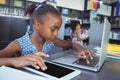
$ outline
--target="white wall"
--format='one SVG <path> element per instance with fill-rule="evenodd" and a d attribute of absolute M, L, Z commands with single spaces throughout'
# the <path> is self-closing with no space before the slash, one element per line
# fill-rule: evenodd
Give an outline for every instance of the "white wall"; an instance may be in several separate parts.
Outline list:
<path fill-rule="evenodd" d="M 57 6 L 62 7 L 73 9 L 78 10 L 84 11 L 85 0 L 56 0 Z"/>
<path fill-rule="evenodd" d="M 58 38 L 63 39 L 64 39 L 64 35 L 65 27 L 65 18 L 66 17 L 62 16 L 62 24 L 60 30 L 58 32 Z"/>
<path fill-rule="evenodd" d="M 84 11 L 85 0 L 56 0 L 56 2 L 57 6 L 62 7 L 73 9 L 77 10 Z M 44 0 L 26 0 L 28 1 L 41 2 L 46 1 Z"/>

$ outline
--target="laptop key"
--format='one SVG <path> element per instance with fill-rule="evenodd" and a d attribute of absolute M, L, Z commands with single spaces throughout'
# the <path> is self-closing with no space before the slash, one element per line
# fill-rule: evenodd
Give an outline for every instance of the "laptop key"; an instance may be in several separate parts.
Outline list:
<path fill-rule="evenodd" d="M 76 64 L 88 66 L 93 67 L 99 62 L 99 57 L 95 56 L 92 60 L 91 59 L 89 64 L 88 62 L 87 64 L 86 59 L 79 59 L 72 63 Z"/>

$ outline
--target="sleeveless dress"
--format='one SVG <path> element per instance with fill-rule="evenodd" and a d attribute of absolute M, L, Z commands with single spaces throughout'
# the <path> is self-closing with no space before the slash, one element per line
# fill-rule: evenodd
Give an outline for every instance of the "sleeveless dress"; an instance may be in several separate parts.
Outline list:
<path fill-rule="evenodd" d="M 78 41 L 77 39 L 77 35 L 76 34 L 72 34 L 72 41 L 73 43 L 77 43 L 81 45 L 83 45 L 83 41 L 81 40 Z M 80 37 L 81 39 L 81 36 Z"/>
<path fill-rule="evenodd" d="M 19 43 L 22 50 L 21 55 L 22 56 L 26 56 L 26 55 L 38 52 L 37 48 L 34 46 L 34 43 L 33 45 L 30 39 L 30 35 L 27 31 L 26 34 L 22 37 L 17 39 L 18 43 Z M 48 42 L 46 41 L 43 46 L 42 51 L 43 52 L 49 54 L 50 51 L 54 45 L 53 42 Z"/>

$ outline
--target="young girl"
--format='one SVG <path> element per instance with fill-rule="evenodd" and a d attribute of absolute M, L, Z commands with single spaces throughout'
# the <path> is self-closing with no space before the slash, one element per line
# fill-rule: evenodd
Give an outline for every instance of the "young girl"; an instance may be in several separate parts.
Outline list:
<path fill-rule="evenodd" d="M 84 33 L 84 30 L 81 30 L 81 26 L 79 21 L 75 20 L 71 20 L 70 24 L 72 31 L 70 37 L 70 38 L 72 42 L 77 43 L 81 45 L 83 45 L 83 40 L 87 39 L 87 38 Z"/>
<path fill-rule="evenodd" d="M 73 43 L 63 40 L 61 40 L 57 38 L 58 32 L 62 23 L 62 17 L 60 13 L 53 7 L 47 4 L 42 4 L 42 3 L 38 5 L 34 4 L 30 5 L 26 10 L 25 15 L 28 15 L 30 17 L 32 25 L 33 25 L 34 31 L 32 34 L 27 33 L 22 37 L 11 42 L 7 47 L 0 51 L 0 65 L 3 65 L 17 67 L 22 67 L 30 65 L 37 69 L 41 68 L 42 70 L 46 70 L 47 68 L 42 57 L 49 57 L 49 55 L 45 53 L 49 53 L 49 52 L 53 45 L 59 46 L 65 48 L 71 48 L 78 52 L 78 57 L 81 58 L 86 58 L 86 61 L 89 62 L 88 57 L 89 55 L 92 59 L 91 51 L 89 51 L 85 49 L 79 45 L 75 43 Z M 12 55 L 17 53 L 18 57 L 14 57 L 10 58 L 11 54 Z"/>

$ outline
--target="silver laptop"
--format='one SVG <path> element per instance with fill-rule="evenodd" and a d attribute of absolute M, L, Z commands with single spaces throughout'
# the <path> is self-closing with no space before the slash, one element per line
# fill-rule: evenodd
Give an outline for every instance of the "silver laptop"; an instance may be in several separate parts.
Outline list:
<path fill-rule="evenodd" d="M 99 26 L 99 27 L 97 31 L 96 30 L 94 30 L 94 28 L 92 28 L 93 30 L 91 33 L 94 33 L 95 32 L 95 34 L 93 34 L 93 36 L 90 38 L 90 45 L 86 46 L 86 48 L 91 49 L 95 48 L 96 47 L 100 46 L 101 47 L 101 52 L 99 56 L 98 55 L 95 55 L 94 59 L 90 61 L 90 64 L 87 64 L 86 61 L 81 59 L 81 60 L 77 58 L 77 56 L 74 53 L 73 51 L 70 51 L 70 50 L 68 51 L 61 52 L 59 54 L 66 54 L 64 56 L 62 56 L 56 59 L 53 59 L 52 61 L 57 63 L 64 64 L 64 65 L 72 66 L 72 67 L 82 68 L 82 69 L 91 70 L 91 71 L 99 71 L 105 60 L 106 59 L 106 53 L 107 53 L 107 45 L 109 40 L 110 29 L 111 25 L 107 19 L 107 18 L 104 19 L 104 23 L 103 26 Z M 101 42 L 99 38 L 99 42 L 98 41 L 96 42 L 96 41 L 94 41 L 94 40 L 97 40 L 98 39 L 97 37 L 99 37 L 100 38 L 101 37 Z M 102 29 L 99 29 L 100 27 L 102 27 Z M 91 38 L 94 38 L 94 39 L 91 40 Z M 99 45 L 99 42 L 102 43 Z M 98 33 L 98 32 L 102 32 L 102 33 Z M 94 37 L 94 35 L 96 35 L 96 37 Z M 95 38 L 97 38 L 97 39 L 95 39 Z M 96 52 L 95 54 L 97 54 Z M 97 26 L 94 26 L 97 27 Z M 99 31 L 102 30 L 102 31 Z M 99 34 L 97 35 L 97 34 Z M 92 26 L 91 26 L 92 27 Z M 93 40 L 93 41 L 92 40 Z M 94 43 L 95 42 L 95 43 Z M 57 54 L 58 54 L 58 53 Z"/>

